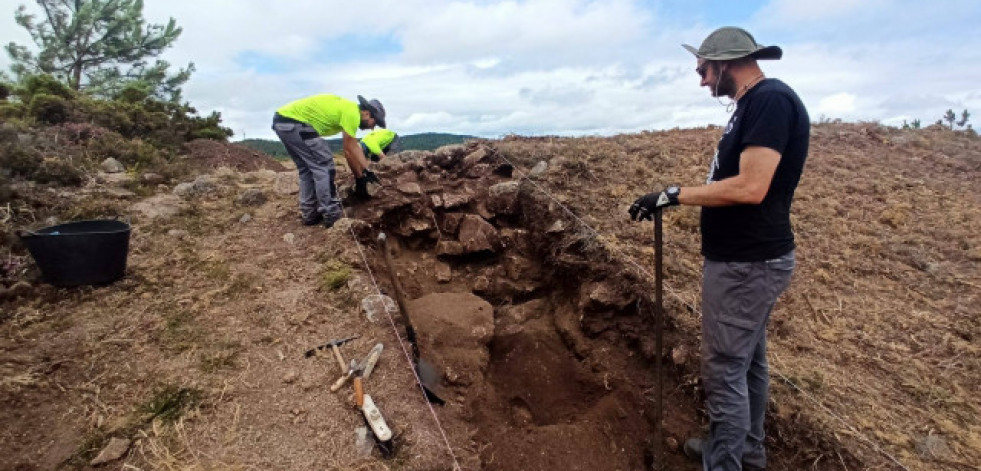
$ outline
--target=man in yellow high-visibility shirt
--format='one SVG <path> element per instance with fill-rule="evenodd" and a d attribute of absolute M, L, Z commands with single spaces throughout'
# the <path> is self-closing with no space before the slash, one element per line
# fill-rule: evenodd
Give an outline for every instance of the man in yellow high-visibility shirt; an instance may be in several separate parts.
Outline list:
<path fill-rule="evenodd" d="M 395 132 L 387 129 L 378 129 L 370 133 L 361 139 L 361 147 L 363 152 L 366 157 L 374 162 L 377 162 L 384 158 L 387 154 L 399 151 L 400 138 Z"/>
<path fill-rule="evenodd" d="M 372 129 L 376 126 L 385 127 L 385 109 L 377 99 L 366 100 L 359 94 L 357 103 L 331 94 L 320 94 L 293 101 L 278 109 L 274 115 L 272 127 L 296 165 L 300 182 L 299 201 L 302 222 L 306 225 L 322 223 L 329 228 L 342 216 L 342 210 L 335 183 L 335 167 L 331 151 L 324 137 L 341 133 L 343 150 L 348 164 L 355 176 L 357 186 L 366 187 L 367 182 L 378 182 L 378 178 L 368 168 L 368 162 L 356 136 L 358 129 Z"/>

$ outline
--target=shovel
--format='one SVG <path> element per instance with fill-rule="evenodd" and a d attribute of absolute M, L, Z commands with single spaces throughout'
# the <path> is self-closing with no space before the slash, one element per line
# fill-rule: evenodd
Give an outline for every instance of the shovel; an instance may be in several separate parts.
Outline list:
<path fill-rule="evenodd" d="M 416 335 L 410 316 L 404 293 L 392 260 L 387 241 L 386 233 L 380 233 L 378 239 L 381 244 L 386 265 L 395 291 L 397 303 L 406 325 L 406 335 L 412 349 L 413 360 L 416 373 L 422 385 L 428 401 L 440 405 L 445 403 L 444 397 L 446 397 L 441 386 L 441 376 L 435 366 L 421 357 L 418 346 Z"/>

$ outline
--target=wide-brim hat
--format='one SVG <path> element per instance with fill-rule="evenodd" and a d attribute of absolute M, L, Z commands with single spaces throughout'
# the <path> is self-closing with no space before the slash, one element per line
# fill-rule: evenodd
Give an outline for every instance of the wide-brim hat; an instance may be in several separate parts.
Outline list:
<path fill-rule="evenodd" d="M 361 107 L 368 110 L 371 115 L 375 120 L 376 124 L 382 128 L 386 128 L 385 115 L 385 109 L 379 100 L 375 99 L 367 100 L 362 96 L 358 94 L 357 98 Z"/>
<path fill-rule="evenodd" d="M 699 58 L 707 60 L 725 61 L 749 57 L 759 60 L 779 60 L 782 56 L 782 49 L 777 46 L 763 46 L 757 43 L 751 34 L 742 28 L 734 27 L 722 27 L 711 33 L 702 43 L 698 49 L 686 44 L 681 44 L 684 48 Z"/>

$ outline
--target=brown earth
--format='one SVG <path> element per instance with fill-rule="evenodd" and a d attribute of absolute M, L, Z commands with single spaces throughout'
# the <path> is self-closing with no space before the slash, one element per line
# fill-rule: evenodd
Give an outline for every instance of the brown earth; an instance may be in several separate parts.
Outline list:
<path fill-rule="evenodd" d="M 275 172 L 213 171 L 217 189 L 184 199 L 170 217 L 134 210 L 129 265 L 124 279 L 103 287 L 55 288 L 34 281 L 15 290 L 8 279 L 0 331 L 0 470 L 82 469 L 114 437 L 134 440 L 127 453 L 106 469 L 396 469 L 577 470 L 696 469 L 681 456 L 677 444 L 705 427 L 697 376 L 699 267 L 697 209 L 676 207 L 665 215 L 667 327 L 663 461 L 653 457 L 655 382 L 651 297 L 653 268 L 650 224 L 628 223 L 625 210 L 636 195 L 673 182 L 700 182 L 721 129 L 709 128 L 595 138 L 507 138 L 403 156 L 378 168 L 385 183 L 369 201 L 347 201 L 349 218 L 328 229 L 300 226 L 294 199 Z M 941 130 L 903 131 L 870 124 L 822 125 L 814 127 L 811 153 L 794 207 L 800 268 L 773 315 L 770 336 L 773 388 L 767 425 L 772 469 L 975 469 L 981 460 L 979 321 L 981 286 L 981 202 L 976 182 L 981 168 L 981 146 L 975 135 Z M 358 452 L 355 430 L 363 425 L 347 386 L 334 394 L 327 389 L 342 372 L 332 356 L 303 358 L 308 348 L 354 333 L 362 336 L 341 348 L 346 358 L 360 359 L 377 341 L 386 344 L 380 363 L 365 385 L 395 432 L 393 458 Z M 421 355 L 442 372 L 447 404 L 430 409 L 413 377 L 403 320 L 396 310 L 369 320 L 360 300 L 379 291 L 395 297 L 375 237 L 383 230 L 393 241 L 398 275 L 406 290 Z M 269 201 L 251 207 L 241 196 L 247 189 L 260 189 Z M 124 210 L 135 206 L 132 196 L 100 203 Z M 549 162 L 544 174 L 523 178 L 539 161 Z M 15 247 L 7 263 L 28 260 Z"/>
<path fill-rule="evenodd" d="M 182 147 L 183 153 L 182 157 L 186 164 L 204 173 L 222 167 L 230 168 L 242 172 L 249 172 L 264 169 L 276 171 L 285 171 L 285 167 L 277 161 L 269 158 L 264 154 L 237 143 L 226 143 L 208 139 L 196 139 L 186 143 Z"/>

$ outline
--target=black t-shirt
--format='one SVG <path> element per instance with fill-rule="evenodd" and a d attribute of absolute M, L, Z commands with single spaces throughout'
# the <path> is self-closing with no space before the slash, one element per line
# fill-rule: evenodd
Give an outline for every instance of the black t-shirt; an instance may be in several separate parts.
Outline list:
<path fill-rule="evenodd" d="M 747 204 L 719 207 L 703 207 L 701 214 L 702 253 L 708 260 L 728 262 L 762 261 L 778 257 L 795 248 L 789 215 L 794 192 L 799 181 L 808 151 L 810 122 L 806 109 L 794 91 L 784 83 L 775 79 L 765 79 L 741 97 L 720 141 L 706 183 L 736 176 L 739 172 L 741 154 L 747 146 L 761 146 L 773 149 L 782 154 L 766 196 L 760 204 Z"/>

